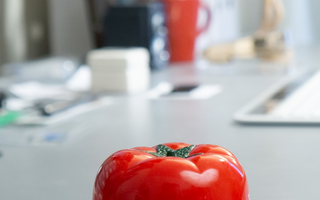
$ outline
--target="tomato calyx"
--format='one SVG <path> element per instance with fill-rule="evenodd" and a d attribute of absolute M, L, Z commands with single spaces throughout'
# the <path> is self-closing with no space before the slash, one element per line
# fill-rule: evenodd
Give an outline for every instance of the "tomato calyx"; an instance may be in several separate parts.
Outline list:
<path fill-rule="evenodd" d="M 197 155 L 199 155 L 200 154 L 189 155 L 191 151 L 195 146 L 196 145 L 192 145 L 176 150 L 174 150 L 165 145 L 159 144 L 156 148 L 156 153 L 154 152 L 144 151 L 144 152 L 151 154 L 157 157 L 176 157 L 185 158 Z M 143 151 L 144 150 L 141 150 L 139 151 Z"/>

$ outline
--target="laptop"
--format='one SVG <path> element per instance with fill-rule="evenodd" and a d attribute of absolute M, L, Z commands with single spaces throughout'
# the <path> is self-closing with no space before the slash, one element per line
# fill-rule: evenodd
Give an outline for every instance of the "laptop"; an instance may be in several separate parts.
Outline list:
<path fill-rule="evenodd" d="M 269 123 L 284 124 L 288 123 L 291 124 L 295 123 L 300 124 L 320 124 L 320 71 L 312 72 L 300 74 L 289 75 L 283 78 L 256 98 L 250 102 L 237 112 L 234 114 L 234 120 L 241 123 Z"/>

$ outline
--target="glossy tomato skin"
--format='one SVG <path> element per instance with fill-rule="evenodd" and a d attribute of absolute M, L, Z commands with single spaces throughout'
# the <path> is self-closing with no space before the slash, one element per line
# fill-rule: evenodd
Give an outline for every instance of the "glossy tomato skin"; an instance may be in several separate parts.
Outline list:
<path fill-rule="evenodd" d="M 247 181 L 245 173 L 235 156 L 227 150 L 217 145 L 203 144 L 194 147 L 191 151 L 188 158 L 172 157 L 158 157 L 143 151 L 156 152 L 156 147 L 151 148 L 147 147 L 139 147 L 131 149 L 118 151 L 109 157 L 102 165 L 97 175 L 94 188 L 93 200 L 249 200 L 249 195 Z M 168 143 L 164 144 L 174 150 L 180 149 L 191 145 L 183 143 Z"/>

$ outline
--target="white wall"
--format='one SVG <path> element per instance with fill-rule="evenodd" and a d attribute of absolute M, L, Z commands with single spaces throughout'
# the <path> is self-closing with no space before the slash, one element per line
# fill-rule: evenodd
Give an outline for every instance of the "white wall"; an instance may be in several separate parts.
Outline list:
<path fill-rule="evenodd" d="M 319 39 L 318 40 L 319 42 L 320 38 L 320 19 L 319 21 L 320 15 L 320 1 L 318 0 L 306 0 L 310 5 L 309 7 L 310 11 L 310 15 L 312 26 L 313 24 L 312 30 L 314 34 L 313 36 Z"/>
<path fill-rule="evenodd" d="M 295 44 L 300 45 L 307 45 L 311 44 L 320 40 L 320 22 L 318 19 L 320 16 L 319 9 L 320 11 L 320 1 L 314 0 L 283 0 L 284 5 L 286 11 L 284 20 L 280 27 L 280 29 L 290 32 L 294 38 Z M 257 30 L 262 16 L 263 0 L 239 0 L 239 7 L 240 29 L 242 35 L 250 34 Z"/>
<path fill-rule="evenodd" d="M 292 32 L 293 36 L 294 36 L 294 40 L 297 45 L 306 45 L 311 44 L 320 39 L 318 38 L 315 31 L 318 25 L 319 28 L 319 22 L 317 25 L 317 20 L 314 20 L 313 16 L 319 16 L 318 10 L 312 8 L 315 4 L 319 6 L 319 1 L 309 0 L 283 0 L 285 5 L 286 10 L 286 14 L 284 24 L 284 28 Z"/>
<path fill-rule="evenodd" d="M 259 27 L 260 22 L 262 17 L 263 1 L 264 0 L 238 0 L 239 2 L 239 13 L 240 27 L 241 35 L 246 35 L 254 33 Z"/>
<path fill-rule="evenodd" d="M 211 10 L 211 20 L 209 28 L 203 33 L 199 35 L 196 44 L 196 56 L 200 56 L 202 52 L 213 44 L 232 41 L 239 37 L 241 35 L 240 26 L 239 22 L 241 21 L 239 18 L 239 0 L 202 0 L 202 3 Z M 202 28 L 208 19 L 207 14 L 203 8 L 200 8 L 199 11 L 198 28 Z"/>

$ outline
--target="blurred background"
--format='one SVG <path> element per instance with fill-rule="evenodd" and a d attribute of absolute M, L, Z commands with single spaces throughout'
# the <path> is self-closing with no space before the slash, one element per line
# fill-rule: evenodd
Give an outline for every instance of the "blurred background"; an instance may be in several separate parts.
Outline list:
<path fill-rule="evenodd" d="M 0 35 L 0 64 L 27 60 L 46 55 L 55 56 L 83 56 L 96 46 L 91 24 L 89 1 L 81 0 L 32 0 L 28 1 L 20 0 L 0 0 L 0 24 L 1 28 Z M 213 19 L 210 26 L 207 31 L 198 38 L 197 51 L 201 50 L 206 45 L 233 40 L 241 36 L 252 34 L 258 29 L 262 18 L 263 1 L 251 0 L 202 0 L 213 10 Z M 320 41 L 320 25 L 318 21 L 318 10 L 320 3 L 316 1 L 306 0 L 283 0 L 287 11 L 284 20 L 281 25 L 284 29 L 293 32 L 296 45 L 308 45 Z M 200 12 L 199 20 L 201 25 L 201 20 L 206 17 L 204 13 Z M 104 3 L 97 0 L 93 0 L 94 3 Z"/>

